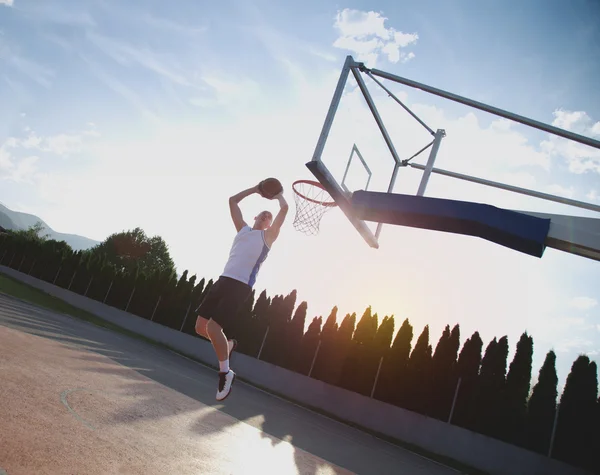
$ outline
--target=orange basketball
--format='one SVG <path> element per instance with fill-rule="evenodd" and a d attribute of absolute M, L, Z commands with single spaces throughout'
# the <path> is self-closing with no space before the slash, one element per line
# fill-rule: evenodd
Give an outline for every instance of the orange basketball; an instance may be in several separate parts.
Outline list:
<path fill-rule="evenodd" d="M 283 187 L 279 180 L 275 178 L 268 178 L 261 181 L 258 186 L 259 192 L 263 197 L 269 199 L 273 199 L 275 196 L 283 191 Z"/>

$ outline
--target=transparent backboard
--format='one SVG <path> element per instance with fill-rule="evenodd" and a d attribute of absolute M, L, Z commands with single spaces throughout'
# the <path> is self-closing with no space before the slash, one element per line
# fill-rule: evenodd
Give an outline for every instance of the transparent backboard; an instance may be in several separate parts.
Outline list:
<path fill-rule="evenodd" d="M 571 199 L 433 167 L 445 132 L 442 128 L 433 130 L 405 105 L 398 90 L 391 91 L 377 78 L 382 78 L 444 98 L 600 150 L 600 141 L 531 119 L 439 89 L 379 70 L 366 68 L 348 56 L 342 70 L 311 160 L 306 165 L 323 186 L 360 234 L 371 247 L 378 248 L 382 224 L 373 221 L 385 218 L 387 223 L 406 225 L 406 219 L 388 219 L 390 209 L 397 212 L 408 195 L 424 196 L 430 175 L 435 174 L 598 212 L 600 206 Z M 600 261 L 600 219 L 546 214 L 551 223 L 545 245 Z M 403 172 L 401 182 L 404 193 L 397 190 L 396 182 L 400 169 L 406 167 L 423 171 L 419 179 L 413 181 L 410 175 Z M 426 164 L 413 163 L 412 159 L 429 149 Z M 526 211 L 517 211 L 535 217 L 538 213 Z M 366 204 L 365 197 L 370 197 L 370 204 Z M 450 214 L 443 219 L 454 219 Z M 364 221 L 358 216 L 364 216 L 369 222 Z M 355 193 L 362 189 L 367 193 Z M 436 221 L 433 228 L 441 224 Z M 411 213 L 417 212 L 415 206 Z"/>
<path fill-rule="evenodd" d="M 366 85 L 371 80 L 358 70 L 359 64 L 348 57 L 341 72 L 312 160 L 306 165 L 327 190 L 351 222 L 369 245 L 376 248 L 383 224 L 362 221 L 355 216 L 351 204 L 352 193 L 359 190 L 386 192 L 394 192 L 396 179 L 401 159 L 407 158 L 415 151 L 416 143 L 423 145 L 432 137 L 418 125 L 411 124 L 408 116 L 380 90 L 373 94 L 372 87 Z"/>

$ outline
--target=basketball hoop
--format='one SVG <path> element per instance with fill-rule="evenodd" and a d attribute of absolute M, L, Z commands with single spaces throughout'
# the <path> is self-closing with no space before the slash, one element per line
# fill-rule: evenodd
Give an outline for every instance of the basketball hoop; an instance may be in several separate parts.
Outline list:
<path fill-rule="evenodd" d="M 318 234 L 320 221 L 323 215 L 330 209 L 338 205 L 334 201 L 330 201 L 331 197 L 320 182 L 305 180 L 298 180 L 292 184 L 296 206 L 296 215 L 293 224 L 295 229 L 306 234 L 310 234 L 314 235 Z"/>

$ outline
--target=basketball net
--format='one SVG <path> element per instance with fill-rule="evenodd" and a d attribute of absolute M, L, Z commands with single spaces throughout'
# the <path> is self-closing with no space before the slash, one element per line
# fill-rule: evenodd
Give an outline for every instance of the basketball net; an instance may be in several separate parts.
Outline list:
<path fill-rule="evenodd" d="M 319 182 L 306 180 L 299 180 L 293 183 L 294 196 L 296 205 L 296 214 L 293 224 L 295 229 L 306 234 L 316 235 L 319 231 L 319 227 L 322 216 L 330 209 L 337 206 L 329 194 Z"/>

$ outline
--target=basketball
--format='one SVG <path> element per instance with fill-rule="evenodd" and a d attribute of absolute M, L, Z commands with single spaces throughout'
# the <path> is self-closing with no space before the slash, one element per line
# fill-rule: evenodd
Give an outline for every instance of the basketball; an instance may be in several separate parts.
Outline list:
<path fill-rule="evenodd" d="M 283 191 L 283 187 L 279 180 L 275 178 L 268 178 L 261 181 L 258 186 L 259 193 L 265 198 L 269 199 L 273 199 L 275 196 Z"/>

